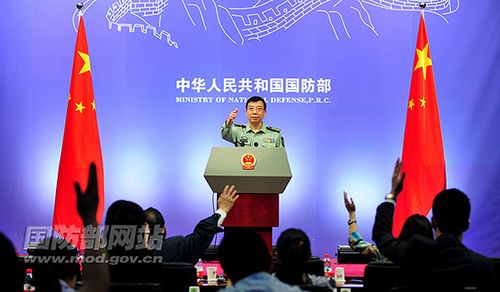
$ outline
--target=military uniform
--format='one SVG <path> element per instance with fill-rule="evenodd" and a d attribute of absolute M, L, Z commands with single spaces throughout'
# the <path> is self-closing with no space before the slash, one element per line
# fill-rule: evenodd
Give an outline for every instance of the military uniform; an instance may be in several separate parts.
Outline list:
<path fill-rule="evenodd" d="M 263 123 L 261 128 L 258 132 L 254 133 L 251 128 L 249 124 L 244 125 L 232 123 L 229 127 L 225 123 L 221 128 L 221 134 L 223 139 L 228 141 L 232 143 L 237 147 L 266 147 L 270 148 L 277 147 L 284 147 L 283 139 L 281 136 L 280 129 L 267 126 Z"/>

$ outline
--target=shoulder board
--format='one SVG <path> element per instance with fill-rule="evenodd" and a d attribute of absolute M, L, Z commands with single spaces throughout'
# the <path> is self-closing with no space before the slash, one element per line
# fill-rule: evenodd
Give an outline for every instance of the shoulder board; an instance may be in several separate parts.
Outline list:
<path fill-rule="evenodd" d="M 278 132 L 279 134 L 280 130 L 279 128 L 278 128 L 267 126 L 266 128 L 271 131 Z"/>
<path fill-rule="evenodd" d="M 246 128 L 246 125 L 242 124 L 238 124 L 234 123 L 232 124 L 236 127 L 239 127 Z"/>

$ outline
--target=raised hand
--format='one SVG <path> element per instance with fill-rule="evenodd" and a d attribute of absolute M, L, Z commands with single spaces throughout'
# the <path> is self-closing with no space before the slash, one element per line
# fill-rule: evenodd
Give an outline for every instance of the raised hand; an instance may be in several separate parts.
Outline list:
<path fill-rule="evenodd" d="M 230 188 L 227 184 L 218 199 L 218 208 L 219 208 L 227 213 L 230 211 L 233 206 L 235 202 L 239 197 L 239 195 L 236 195 L 237 192 L 233 184 Z"/>
<path fill-rule="evenodd" d="M 344 199 L 345 206 L 349 214 L 354 213 L 355 213 L 356 209 L 355 203 L 354 202 L 352 198 L 350 198 L 350 202 L 348 196 L 347 197 L 347 192 L 343 191 Z"/>
<path fill-rule="evenodd" d="M 392 185 L 391 192 L 394 196 L 394 200 L 396 200 L 398 196 L 401 192 L 403 189 L 403 185 L 405 177 L 405 173 L 404 172 L 401 174 L 402 163 L 399 158 L 398 158 L 396 162 L 392 178 Z"/>
<path fill-rule="evenodd" d="M 96 215 L 97 211 L 98 203 L 98 190 L 97 173 L 95 164 L 92 162 L 89 168 L 89 174 L 88 178 L 87 189 L 83 193 L 80 185 L 77 181 L 74 184 L 77 197 L 77 209 L 79 214 L 83 221 L 84 225 L 97 225 Z"/>
<path fill-rule="evenodd" d="M 234 110 L 230 113 L 228 119 L 227 117 L 226 124 L 227 126 L 231 125 L 236 117 L 238 112 L 238 108 L 234 108 L 236 109 Z"/>

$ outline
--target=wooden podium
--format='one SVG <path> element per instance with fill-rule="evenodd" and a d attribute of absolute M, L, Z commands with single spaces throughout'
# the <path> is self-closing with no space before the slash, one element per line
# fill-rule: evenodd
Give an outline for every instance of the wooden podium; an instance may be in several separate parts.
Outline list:
<path fill-rule="evenodd" d="M 225 233 L 241 229 L 251 230 L 259 233 L 265 241 L 270 251 L 272 250 L 272 227 L 279 227 L 279 194 L 283 193 L 292 176 L 286 153 L 285 148 L 241 147 L 224 148 L 213 147 L 205 171 L 204 176 L 213 192 L 220 195 L 225 185 L 235 185 L 237 191 L 240 196 L 224 221 Z"/>

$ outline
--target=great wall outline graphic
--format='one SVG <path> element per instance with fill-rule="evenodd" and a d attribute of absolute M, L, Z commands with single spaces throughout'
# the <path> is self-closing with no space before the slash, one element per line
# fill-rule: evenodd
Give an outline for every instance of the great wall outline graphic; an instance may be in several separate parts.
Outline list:
<path fill-rule="evenodd" d="M 315 13 L 319 17 L 326 17 L 336 39 L 352 39 L 349 30 L 349 24 L 344 16 L 345 13 L 355 11 L 359 16 L 359 21 L 377 36 L 379 35 L 367 7 L 404 12 L 420 12 L 419 2 L 425 2 L 427 6 L 424 11 L 438 16 L 448 23 L 447 16 L 455 12 L 459 9 L 460 0 L 320 0 L 257 0 L 237 1 L 241 6 L 242 2 L 248 3 L 242 7 L 230 7 L 216 3 L 222 0 L 120 0 L 112 3 L 105 14 L 109 29 L 115 29 L 121 32 L 151 34 L 159 40 L 164 41 L 170 46 L 176 48 L 180 45 L 164 24 L 165 12 L 171 9 L 184 10 L 176 13 L 186 13 L 191 25 L 207 30 L 207 17 L 215 17 L 221 30 L 230 41 L 237 45 L 243 45 L 249 41 L 255 40 L 259 41 L 275 33 L 285 30 L 299 23 L 305 16 Z M 87 0 L 84 4 L 83 14 L 90 8 L 97 0 Z M 73 16 L 73 24 L 76 31 L 77 16 L 78 12 L 76 10 Z M 175 1 L 182 4 L 176 8 L 169 5 Z"/>

